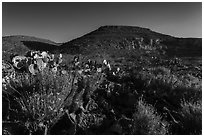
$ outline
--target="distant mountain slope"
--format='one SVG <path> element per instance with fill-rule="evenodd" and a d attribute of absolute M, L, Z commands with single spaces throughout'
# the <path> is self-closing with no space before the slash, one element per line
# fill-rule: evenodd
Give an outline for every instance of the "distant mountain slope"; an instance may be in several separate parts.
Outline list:
<path fill-rule="evenodd" d="M 61 50 L 62 52 L 74 54 L 79 53 L 84 54 L 88 54 L 94 51 L 105 49 L 110 50 L 110 47 L 112 50 L 117 49 L 125 49 L 130 48 L 127 46 L 133 45 L 137 45 L 138 47 L 140 40 L 141 42 L 141 38 L 143 38 L 143 44 L 151 44 L 151 38 L 153 41 L 160 40 L 160 45 L 166 47 L 167 47 L 166 51 L 168 55 L 173 56 L 201 56 L 202 54 L 202 39 L 200 38 L 177 38 L 172 36 L 166 35 L 149 30 L 151 29 L 137 27 L 127 26 L 102 26 L 96 30 L 85 35 L 81 37 L 68 42 L 62 44 L 61 46 Z"/>
<path fill-rule="evenodd" d="M 172 36 L 159 33 L 153 31 L 147 28 L 136 27 L 128 26 L 103 26 L 83 36 L 70 41 L 65 43 L 56 43 L 52 41 L 38 38 L 29 36 L 23 36 L 19 35 L 13 36 L 7 36 L 3 37 L 2 42 L 3 59 L 8 58 L 11 53 L 15 53 L 22 54 L 29 50 L 44 50 L 54 52 L 60 52 L 66 54 L 97 55 L 105 54 L 109 56 L 120 57 L 128 56 L 128 58 L 136 58 L 143 55 L 143 54 L 151 56 L 150 53 L 157 52 L 164 53 L 169 56 L 188 57 L 202 57 L 202 38 L 177 38 Z"/>
<path fill-rule="evenodd" d="M 26 51 L 31 50 L 43 50 L 54 51 L 58 50 L 58 45 L 59 47 L 60 43 L 56 43 L 52 41 L 44 39 L 29 36 L 15 35 L 13 36 L 4 36 L 2 39 L 2 50 L 3 58 L 8 58 L 8 57 L 11 53 L 24 54 Z"/>

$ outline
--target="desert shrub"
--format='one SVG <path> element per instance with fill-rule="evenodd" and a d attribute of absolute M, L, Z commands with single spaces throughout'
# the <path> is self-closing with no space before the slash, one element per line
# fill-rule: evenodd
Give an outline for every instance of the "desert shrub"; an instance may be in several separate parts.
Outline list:
<path fill-rule="evenodd" d="M 158 67 L 150 68 L 150 70 L 151 70 L 153 74 L 158 75 L 159 74 L 164 75 L 166 75 L 164 74 L 169 75 L 171 71 L 167 68 L 165 67 L 160 66 Z"/>
<path fill-rule="evenodd" d="M 50 129 L 65 115 L 69 115 L 71 114 L 80 117 L 84 112 L 82 111 L 89 111 L 89 106 L 94 107 L 90 103 L 91 97 L 93 93 L 99 86 L 103 80 L 103 74 L 94 73 L 91 75 L 84 75 L 80 74 L 76 71 L 69 71 L 66 74 L 54 73 L 48 69 L 46 69 L 41 73 L 40 73 L 35 76 L 25 73 L 20 74 L 16 73 L 15 78 L 11 78 L 5 87 L 3 91 L 6 103 L 9 102 L 9 105 L 4 106 L 9 106 L 8 111 L 11 113 L 4 113 L 9 115 L 10 119 L 6 119 L 7 116 L 4 116 L 6 121 L 16 121 L 27 128 L 31 134 L 49 134 Z M 93 114 L 89 114 L 83 115 L 85 120 L 95 118 L 95 113 Z M 74 124 L 83 125 L 83 121 L 73 119 Z M 97 117 L 94 122 L 86 124 L 93 124 L 98 123 L 98 119 Z M 13 113 L 14 108 L 16 110 Z M 88 126 L 85 128 L 88 129 Z"/>
<path fill-rule="evenodd" d="M 192 102 L 183 101 L 181 104 L 182 108 L 179 112 L 180 116 L 180 126 L 176 128 L 178 128 L 180 129 L 176 131 L 178 132 L 173 134 L 193 135 L 201 135 L 202 133 L 202 105 L 201 101 L 197 102 Z"/>
<path fill-rule="evenodd" d="M 183 80 L 182 83 L 183 81 L 183 85 L 184 85 L 188 88 L 194 88 L 200 90 L 202 89 L 202 83 L 200 79 L 199 78 L 189 74 L 185 75 L 183 75 L 178 78 Z"/>
<path fill-rule="evenodd" d="M 99 127 L 100 126 L 104 123 L 101 123 L 104 121 L 105 117 L 105 115 L 100 113 L 82 113 L 78 116 L 80 116 L 79 122 L 78 124 L 81 129 L 87 132 L 90 132 L 90 129 Z"/>
<path fill-rule="evenodd" d="M 136 107 L 136 112 L 134 113 L 133 120 L 133 127 L 131 133 L 131 134 L 148 135 L 163 135 L 168 134 L 168 123 L 166 121 L 162 120 L 162 117 L 158 115 L 153 106 L 147 104 L 142 100 L 140 99 Z"/>
<path fill-rule="evenodd" d="M 136 84 L 140 82 L 144 83 L 143 84 L 142 90 L 146 90 L 145 91 L 146 94 L 150 94 L 156 96 L 160 98 L 165 98 L 170 101 L 173 105 L 175 105 L 178 107 L 180 107 L 180 101 L 181 101 L 183 97 L 184 99 L 189 101 L 193 99 L 195 101 L 197 101 L 201 99 L 201 85 L 200 81 L 195 78 L 194 83 L 195 84 L 192 84 L 192 80 L 188 80 L 188 77 L 179 77 L 176 75 L 172 73 L 166 68 L 162 67 L 157 67 L 159 68 L 153 68 L 146 71 L 140 72 L 138 74 L 137 73 L 135 77 L 138 82 Z"/>
<path fill-rule="evenodd" d="M 15 104 L 12 109 L 16 109 L 16 117 L 12 121 L 17 121 L 21 123 L 29 129 L 31 135 L 36 132 L 44 130 L 44 134 L 47 134 L 50 127 L 65 113 L 64 108 L 67 102 L 66 101 L 70 95 L 73 87 L 74 76 L 70 74 L 64 75 L 63 76 L 58 74 L 54 75 L 52 72 L 47 70 L 40 74 L 36 76 L 22 75 L 15 80 L 11 78 L 9 88 L 5 89 L 4 94 L 7 94 L 8 99 L 10 103 Z M 18 105 L 18 107 L 15 106 Z"/>

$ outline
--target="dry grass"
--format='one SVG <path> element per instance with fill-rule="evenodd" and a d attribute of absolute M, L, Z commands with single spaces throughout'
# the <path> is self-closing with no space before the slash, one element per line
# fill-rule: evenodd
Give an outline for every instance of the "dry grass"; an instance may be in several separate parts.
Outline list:
<path fill-rule="evenodd" d="M 153 106 L 146 104 L 143 100 L 139 100 L 137 105 L 136 108 L 136 112 L 134 113 L 133 120 L 133 124 L 132 133 L 130 134 L 145 135 L 163 135 L 168 134 L 168 123 L 165 121 L 161 119 L 163 118 L 159 115 L 158 115 Z"/>

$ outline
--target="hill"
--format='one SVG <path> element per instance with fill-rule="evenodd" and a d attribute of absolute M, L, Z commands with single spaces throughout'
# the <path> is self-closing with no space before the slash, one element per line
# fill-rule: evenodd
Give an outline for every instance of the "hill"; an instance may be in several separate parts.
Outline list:
<path fill-rule="evenodd" d="M 7 58 L 11 53 L 24 54 L 28 50 L 44 50 L 56 53 L 71 54 L 73 55 L 78 54 L 94 57 L 99 56 L 107 56 L 115 58 L 127 57 L 128 58 L 136 58 L 140 56 L 151 56 L 152 53 L 156 56 L 166 55 L 172 57 L 176 56 L 181 57 L 202 57 L 202 38 L 179 38 L 155 32 L 147 28 L 136 27 L 130 26 L 103 26 L 83 36 L 64 43 L 56 43 L 52 41 L 38 38 L 29 36 L 23 36 L 19 35 L 13 36 L 7 36 L 3 37 L 2 42 L 3 59 Z"/>
<path fill-rule="evenodd" d="M 29 36 L 15 35 L 13 36 L 4 36 L 2 39 L 2 51 L 3 59 L 7 59 L 10 54 L 13 53 L 20 54 L 24 54 L 26 51 L 31 50 L 42 50 L 55 51 L 59 48 L 57 47 L 61 44 L 48 40 L 39 38 Z"/>
<path fill-rule="evenodd" d="M 167 55 L 172 56 L 201 56 L 202 54 L 201 50 L 202 48 L 202 39 L 200 38 L 178 38 L 171 36 L 155 32 L 147 28 L 136 27 L 128 26 L 102 26 L 96 30 L 89 33 L 81 37 L 62 44 L 61 47 L 61 51 L 65 53 L 69 53 L 74 54 L 78 53 L 85 54 L 89 54 L 93 52 L 94 51 L 104 51 L 109 52 L 110 49 L 114 50 L 119 49 L 132 49 L 130 45 L 134 46 L 133 48 L 139 47 L 139 43 L 143 43 L 141 44 L 146 45 L 148 44 L 152 46 L 156 41 L 159 42 L 159 45 L 166 48 Z M 152 45 L 151 44 L 151 40 L 152 41 Z"/>

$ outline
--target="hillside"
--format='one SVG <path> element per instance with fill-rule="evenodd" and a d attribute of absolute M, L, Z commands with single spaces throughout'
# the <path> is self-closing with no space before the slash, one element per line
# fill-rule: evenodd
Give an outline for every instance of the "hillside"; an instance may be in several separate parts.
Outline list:
<path fill-rule="evenodd" d="M 11 53 L 24 54 L 26 51 L 31 50 L 50 50 L 54 51 L 58 49 L 58 47 L 60 44 L 49 40 L 38 38 L 29 36 L 15 35 L 13 36 L 4 36 L 2 39 L 2 51 L 3 59 L 7 59 L 8 57 Z"/>
<path fill-rule="evenodd" d="M 119 49 L 130 49 L 132 48 L 128 46 L 130 45 L 134 45 L 132 46 L 138 47 L 140 41 L 141 43 L 142 40 L 142 44 L 151 44 L 151 40 L 153 40 L 153 45 L 156 40 L 160 41 L 159 45 L 160 45 L 166 48 L 167 47 L 166 51 L 168 56 L 200 56 L 202 55 L 201 51 L 202 47 L 202 39 L 200 38 L 177 38 L 172 36 L 166 35 L 149 30 L 151 29 L 137 27 L 125 26 L 102 26 L 96 30 L 85 35 L 81 37 L 68 42 L 62 44 L 61 46 L 61 50 L 62 52 L 75 54 L 77 53 L 86 54 L 92 53 L 90 52 L 98 50 L 100 51 L 106 49 L 104 50 L 109 50 L 110 47 L 112 50 Z"/>
<path fill-rule="evenodd" d="M 128 58 L 135 58 L 146 55 L 150 57 L 152 53 L 155 56 L 168 55 L 168 57 L 172 57 L 176 56 L 181 57 L 202 57 L 202 38 L 178 38 L 171 36 L 155 32 L 147 28 L 136 27 L 128 26 L 103 26 L 81 37 L 77 38 L 65 43 L 56 43 L 49 40 L 42 39 L 34 37 L 17 35 L 15 36 L 7 36 L 3 37 L 2 42 L 3 59 L 7 59 L 11 53 L 24 54 L 28 50 L 44 50 L 56 53 L 71 54 L 73 55 L 76 54 L 88 55 L 92 57 L 101 56 L 107 56 L 115 58 L 127 57 Z"/>

